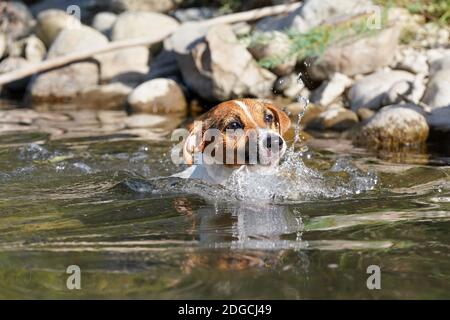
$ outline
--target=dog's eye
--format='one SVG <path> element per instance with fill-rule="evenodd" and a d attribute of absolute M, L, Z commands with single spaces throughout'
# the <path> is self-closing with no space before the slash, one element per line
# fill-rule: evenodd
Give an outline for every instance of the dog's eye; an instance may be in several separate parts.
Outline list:
<path fill-rule="evenodd" d="M 271 114 L 265 114 L 264 119 L 264 121 L 268 123 L 272 123 L 274 119 L 273 115 Z"/>
<path fill-rule="evenodd" d="M 241 123 L 237 121 L 232 121 L 234 122 L 230 122 L 226 127 L 227 130 L 235 130 L 242 129 L 243 127 Z"/>

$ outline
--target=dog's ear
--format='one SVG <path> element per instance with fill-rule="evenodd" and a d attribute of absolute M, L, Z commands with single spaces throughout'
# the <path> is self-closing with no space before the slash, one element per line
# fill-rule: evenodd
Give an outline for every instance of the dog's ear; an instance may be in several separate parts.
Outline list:
<path fill-rule="evenodd" d="M 283 111 L 277 107 L 269 103 L 268 107 L 274 114 L 278 123 L 280 129 L 280 133 L 283 135 L 287 132 L 290 127 L 291 123 L 291 121 L 287 114 Z"/>
<path fill-rule="evenodd" d="M 186 139 L 184 143 L 183 150 L 183 156 L 186 164 L 191 165 L 194 163 L 194 157 L 195 153 L 202 152 L 204 147 L 203 142 L 203 121 L 196 121 L 188 126 L 189 134 Z"/>

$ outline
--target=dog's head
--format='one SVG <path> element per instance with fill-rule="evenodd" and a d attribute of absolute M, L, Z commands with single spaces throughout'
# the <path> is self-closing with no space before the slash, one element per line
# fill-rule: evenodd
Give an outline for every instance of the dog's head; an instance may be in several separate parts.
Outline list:
<path fill-rule="evenodd" d="M 277 163 L 286 150 L 286 143 L 282 136 L 290 126 L 290 119 L 285 113 L 269 102 L 255 99 L 240 99 L 221 103 L 203 115 L 189 127 L 190 133 L 184 144 L 183 155 L 187 164 L 194 164 L 200 161 L 210 163 L 221 164 L 232 167 L 243 165 L 271 165 Z"/>

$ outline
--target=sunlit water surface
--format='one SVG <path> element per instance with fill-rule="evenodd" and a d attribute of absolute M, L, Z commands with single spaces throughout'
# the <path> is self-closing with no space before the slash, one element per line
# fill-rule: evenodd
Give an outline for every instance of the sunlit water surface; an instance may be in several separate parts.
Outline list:
<path fill-rule="evenodd" d="M 450 171 L 448 157 L 429 156 L 429 164 L 395 164 L 382 160 L 363 150 L 345 147 L 339 152 L 339 142 L 317 143 L 304 152 L 291 149 L 275 175 L 259 175 L 241 170 L 223 187 L 169 177 L 185 168 L 173 164 L 170 159 L 173 143 L 167 139 L 155 141 L 104 135 L 98 138 L 73 138 L 50 140 L 45 134 L 33 133 L 0 134 L 0 298 L 234 298 L 264 299 L 269 298 L 450 298 Z M 68 290 L 66 268 L 70 265 L 79 265 L 82 273 L 82 290 Z M 381 267 L 381 290 L 369 290 L 366 285 L 367 269 L 371 264 Z"/>

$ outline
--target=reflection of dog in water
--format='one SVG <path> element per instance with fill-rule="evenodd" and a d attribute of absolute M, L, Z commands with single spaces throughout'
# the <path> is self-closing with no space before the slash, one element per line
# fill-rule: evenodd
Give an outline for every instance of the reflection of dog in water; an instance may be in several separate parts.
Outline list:
<path fill-rule="evenodd" d="M 221 270 L 240 270 L 252 267 L 274 267 L 282 256 L 286 254 L 288 249 L 300 250 L 305 247 L 305 243 L 301 240 L 301 233 L 303 229 L 301 218 L 284 206 L 266 204 L 262 205 L 243 203 L 226 204 L 226 207 L 202 207 L 194 211 L 186 198 L 178 198 L 174 203 L 175 209 L 181 214 L 189 217 L 192 221 L 193 238 L 198 241 L 203 249 L 207 250 L 208 254 L 190 254 L 188 259 L 183 263 L 183 270 L 190 271 L 196 267 L 212 267 Z M 208 248 L 224 250 L 208 251 Z M 304 255 L 303 260 L 308 258 Z"/>

